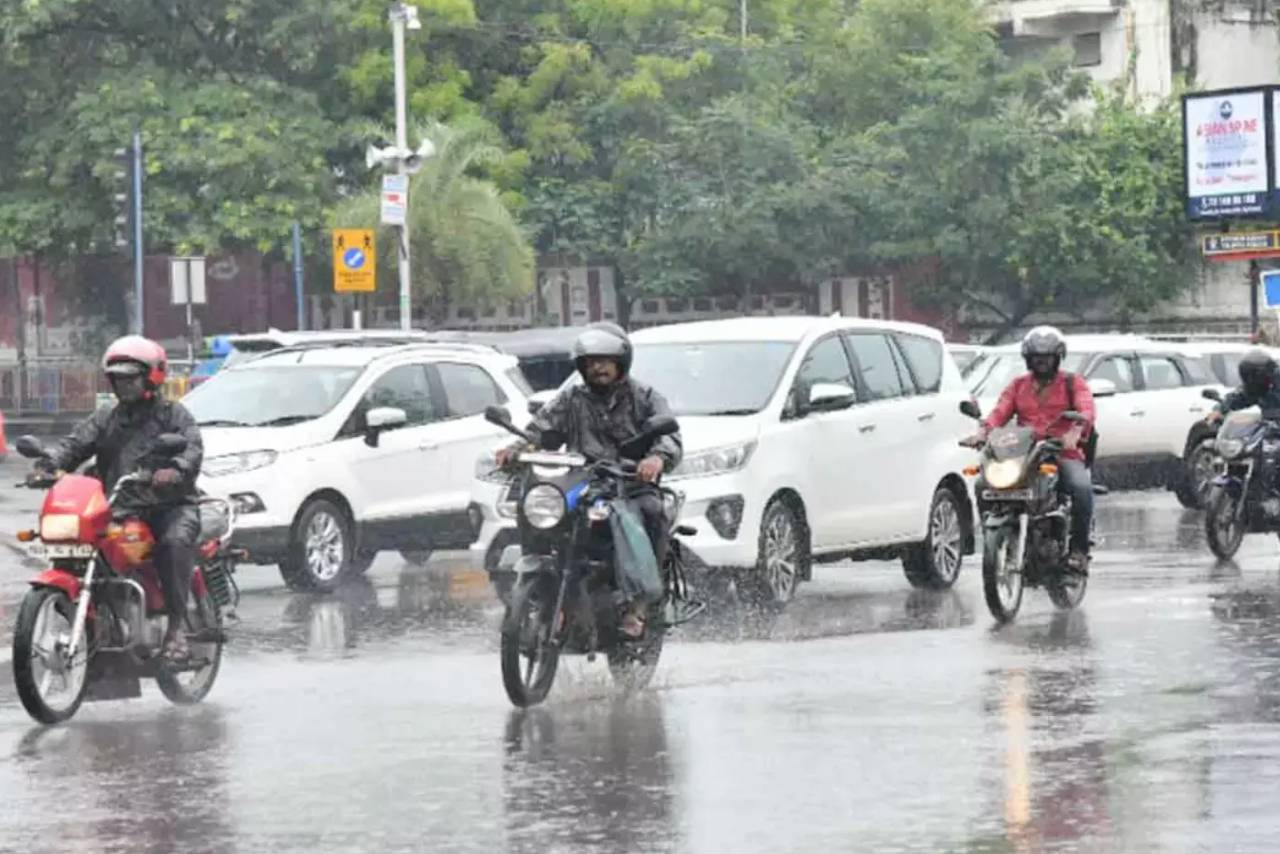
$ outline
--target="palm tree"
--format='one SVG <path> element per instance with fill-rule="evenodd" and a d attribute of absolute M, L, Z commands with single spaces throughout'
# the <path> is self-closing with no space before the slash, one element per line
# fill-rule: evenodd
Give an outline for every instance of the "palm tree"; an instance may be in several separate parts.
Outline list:
<path fill-rule="evenodd" d="M 479 120 L 463 120 L 452 126 L 432 122 L 420 128 L 417 137 L 431 139 L 436 152 L 410 180 L 411 276 L 415 297 L 425 301 L 429 318 L 437 325 L 444 321 L 455 302 L 482 304 L 526 296 L 533 289 L 534 255 L 527 237 L 492 182 L 472 176 L 473 168 L 497 161 L 502 156 L 501 139 L 495 128 Z M 375 190 L 351 198 L 339 207 L 334 223 L 341 227 L 372 227 L 378 229 L 379 289 L 398 287 L 396 228 L 379 226 L 381 193 Z M 384 130 L 377 132 L 384 138 L 395 138 Z"/>

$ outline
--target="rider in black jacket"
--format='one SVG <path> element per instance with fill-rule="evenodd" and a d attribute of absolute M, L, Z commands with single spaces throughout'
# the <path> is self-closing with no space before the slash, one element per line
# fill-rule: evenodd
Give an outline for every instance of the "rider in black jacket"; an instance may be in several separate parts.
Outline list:
<path fill-rule="evenodd" d="M 1258 348 L 1249 351 L 1241 360 L 1238 370 L 1242 386 L 1229 392 L 1207 418 L 1212 423 L 1231 412 L 1255 406 L 1260 407 L 1264 418 L 1271 421 L 1280 421 L 1280 371 L 1275 360 L 1267 351 Z"/>
<path fill-rule="evenodd" d="M 672 414 L 669 405 L 659 393 L 629 376 L 633 352 L 629 339 L 619 326 L 601 323 L 585 330 L 574 344 L 575 363 L 584 383 L 570 386 L 542 408 L 526 430 L 541 444 L 554 434 L 554 444 L 606 460 L 619 461 L 623 442 L 639 433 L 649 418 Z M 661 494 L 648 486 L 629 496 L 640 510 L 660 568 L 666 555 L 669 534 Z M 655 484 L 662 474 L 676 468 L 682 457 L 682 442 L 678 433 L 658 438 L 644 459 L 638 461 L 637 475 L 642 484 Z M 641 603 L 633 603 L 623 621 L 623 632 L 634 637 L 643 632 Z M 498 451 L 497 464 L 504 467 L 521 448 L 520 444 Z"/>
<path fill-rule="evenodd" d="M 59 471 L 70 471 L 95 456 L 95 467 L 108 492 L 122 476 L 156 463 L 151 457 L 157 436 L 168 433 L 182 435 L 187 443 L 184 451 L 152 472 L 150 483 L 138 484 L 122 496 L 118 506 L 138 515 L 148 524 L 158 541 L 153 558 L 164 591 L 168 621 L 164 654 L 178 661 L 190 655 L 183 627 L 200 526 L 195 484 L 203 456 L 201 436 L 193 417 L 181 404 L 164 399 L 159 392 L 167 372 L 167 358 L 163 347 L 141 336 L 127 336 L 112 343 L 102 362 L 118 404 L 98 409 L 58 445 L 44 465 Z"/>

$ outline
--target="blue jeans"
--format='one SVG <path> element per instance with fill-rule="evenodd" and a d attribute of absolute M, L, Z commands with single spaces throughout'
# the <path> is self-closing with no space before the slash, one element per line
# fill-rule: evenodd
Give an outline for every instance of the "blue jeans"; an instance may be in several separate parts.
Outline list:
<path fill-rule="evenodd" d="M 1089 553 L 1091 524 L 1094 500 L 1090 471 L 1083 461 L 1072 459 L 1061 459 L 1058 461 L 1059 471 L 1058 490 L 1072 498 L 1072 509 L 1070 549 L 1085 554 Z"/>

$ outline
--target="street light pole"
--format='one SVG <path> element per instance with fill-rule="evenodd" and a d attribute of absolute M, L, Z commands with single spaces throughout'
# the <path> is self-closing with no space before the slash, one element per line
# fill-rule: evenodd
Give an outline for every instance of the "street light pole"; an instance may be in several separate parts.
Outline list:
<path fill-rule="evenodd" d="M 145 335 L 144 292 L 144 252 L 143 237 L 144 233 L 142 220 L 143 208 L 143 156 L 140 129 L 135 128 L 133 135 L 133 167 L 132 171 L 133 185 L 134 267 L 135 319 L 135 332 L 139 335 Z"/>
<path fill-rule="evenodd" d="M 398 154 L 397 172 L 408 179 L 405 159 L 408 153 L 406 88 L 405 75 L 405 30 L 411 14 L 403 2 L 394 2 L 391 7 L 389 17 L 392 27 L 396 110 L 396 146 Z M 406 191 L 404 221 L 399 226 L 399 250 L 398 257 L 400 329 L 411 330 L 411 259 L 409 230 L 410 208 L 409 195 Z"/>

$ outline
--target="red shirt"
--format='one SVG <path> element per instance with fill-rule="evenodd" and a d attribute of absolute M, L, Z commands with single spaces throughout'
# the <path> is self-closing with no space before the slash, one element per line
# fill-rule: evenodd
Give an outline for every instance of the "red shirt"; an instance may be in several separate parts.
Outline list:
<path fill-rule="evenodd" d="M 996 405 L 984 422 L 988 430 L 1006 425 L 1016 413 L 1018 425 L 1032 428 L 1038 436 L 1060 438 L 1076 426 L 1060 417 L 1071 408 L 1071 399 L 1068 393 L 1066 373 L 1061 371 L 1045 386 L 1040 389 L 1031 372 L 1017 377 L 1002 393 Z M 1077 374 L 1073 374 L 1075 410 L 1087 418 L 1082 438 L 1087 437 L 1096 419 L 1094 402 L 1086 381 Z M 1062 458 L 1083 460 L 1084 456 L 1080 448 L 1063 451 Z"/>

